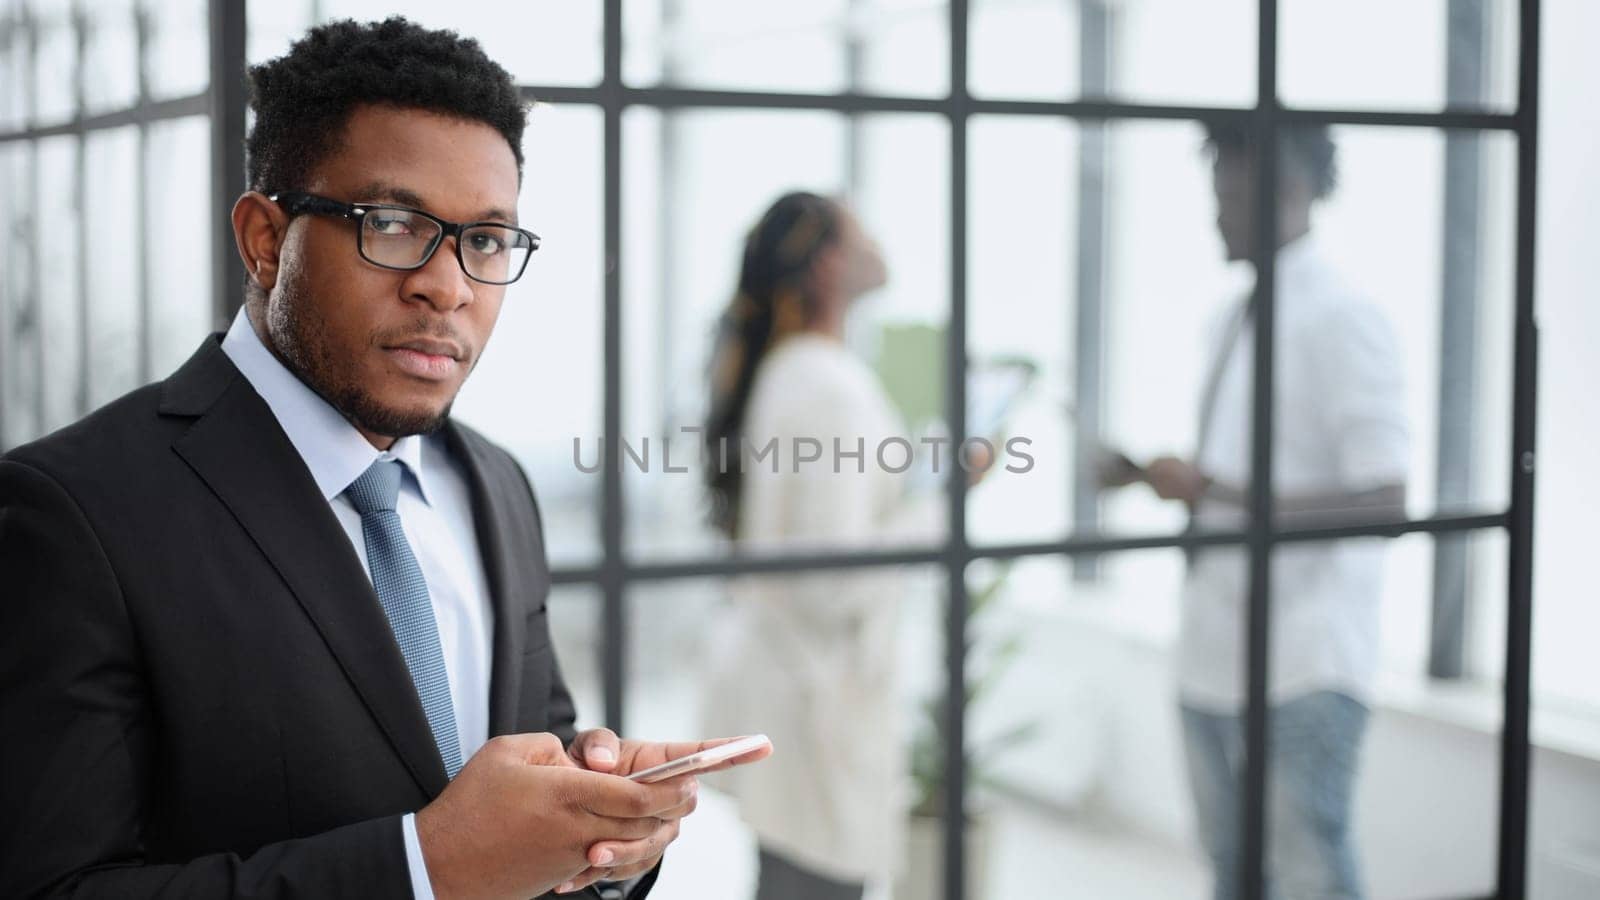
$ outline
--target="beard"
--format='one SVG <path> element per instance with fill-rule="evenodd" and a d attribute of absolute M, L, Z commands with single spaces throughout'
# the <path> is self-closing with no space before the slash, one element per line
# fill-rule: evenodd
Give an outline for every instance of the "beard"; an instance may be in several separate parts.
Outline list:
<path fill-rule="evenodd" d="M 266 304 L 266 325 L 275 353 L 293 374 L 355 426 L 370 433 L 395 438 L 433 433 L 443 426 L 449 416 L 453 400 L 436 413 L 409 411 L 385 406 L 362 385 L 353 360 L 336 352 L 331 343 L 325 320 L 317 314 L 306 286 L 299 278 L 291 276 L 280 286 L 281 302 Z"/>

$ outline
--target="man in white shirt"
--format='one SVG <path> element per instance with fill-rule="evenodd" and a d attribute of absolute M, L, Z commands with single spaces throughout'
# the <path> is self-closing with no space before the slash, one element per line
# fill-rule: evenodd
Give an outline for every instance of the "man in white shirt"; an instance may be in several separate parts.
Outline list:
<path fill-rule="evenodd" d="M 1320 252 L 1311 233 L 1311 207 L 1335 187 L 1335 148 L 1325 127 L 1286 130 L 1279 146 L 1279 242 L 1275 298 L 1275 517 L 1284 527 L 1403 515 L 1409 453 L 1400 348 L 1380 308 L 1345 283 Z M 1268 887 L 1272 896 L 1285 899 L 1356 900 L 1364 895 L 1349 823 L 1350 801 L 1378 656 L 1382 547 L 1372 538 L 1334 542 L 1284 544 L 1273 550 L 1271 589 Z M 1216 900 L 1238 897 L 1249 579 L 1247 551 L 1231 546 L 1194 551 L 1185 582 L 1178 674 L 1189 771 L 1200 835 L 1214 866 Z M 1146 483 L 1161 497 L 1188 505 L 1196 530 L 1239 530 L 1248 526 L 1251 441 L 1253 316 L 1245 300 L 1226 310 L 1210 335 L 1197 450 L 1188 460 L 1169 456 L 1107 475 L 1108 484 Z M 1213 126 L 1209 133 L 1220 232 L 1230 261 L 1248 260 L 1253 252 L 1256 148 L 1243 131 Z"/>

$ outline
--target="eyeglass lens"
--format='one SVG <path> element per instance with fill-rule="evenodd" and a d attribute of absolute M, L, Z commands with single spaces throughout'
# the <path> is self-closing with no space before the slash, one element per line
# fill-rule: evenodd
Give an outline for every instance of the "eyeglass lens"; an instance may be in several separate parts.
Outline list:
<path fill-rule="evenodd" d="M 370 210 L 361 219 L 361 253 L 376 265 L 412 270 L 423 264 L 440 239 L 441 226 L 426 217 L 402 210 L 378 208 Z M 506 283 L 520 275 L 532 247 L 526 235 L 512 228 L 490 225 L 476 225 L 464 230 L 460 236 L 460 259 L 467 274 L 477 280 L 494 283 Z"/>

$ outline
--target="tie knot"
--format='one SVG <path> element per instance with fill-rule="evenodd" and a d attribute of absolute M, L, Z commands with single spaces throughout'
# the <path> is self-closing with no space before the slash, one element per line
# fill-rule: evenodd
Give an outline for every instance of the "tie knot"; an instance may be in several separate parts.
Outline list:
<path fill-rule="evenodd" d="M 345 489 L 345 494 L 359 513 L 364 516 L 375 512 L 395 509 L 403 471 L 400 461 L 379 459 Z"/>

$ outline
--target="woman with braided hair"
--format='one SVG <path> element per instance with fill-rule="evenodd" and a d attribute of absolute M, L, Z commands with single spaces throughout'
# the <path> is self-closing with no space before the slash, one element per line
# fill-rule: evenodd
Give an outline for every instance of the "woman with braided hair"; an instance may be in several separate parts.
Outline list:
<path fill-rule="evenodd" d="M 723 317 L 711 369 L 712 397 L 705 432 L 706 481 L 713 497 L 713 519 L 742 553 L 855 549 L 906 536 L 905 476 L 891 473 L 874 458 L 881 441 L 905 432 L 877 376 L 842 340 L 850 304 L 887 280 L 883 258 L 849 210 L 836 201 L 809 193 L 790 193 L 775 201 L 747 236 L 737 290 Z M 889 877 L 900 858 L 905 809 L 901 796 L 906 764 L 895 691 L 897 609 L 905 578 L 897 571 L 852 569 L 736 579 L 730 590 L 729 647 L 707 689 L 708 718 L 743 733 L 765 732 L 782 751 L 762 767 L 714 782 L 735 796 L 761 847 L 757 900 L 860 900 L 868 880 Z M 796 441 L 815 441 L 822 458 L 803 464 Z M 776 457 L 760 454 L 774 440 Z"/>

